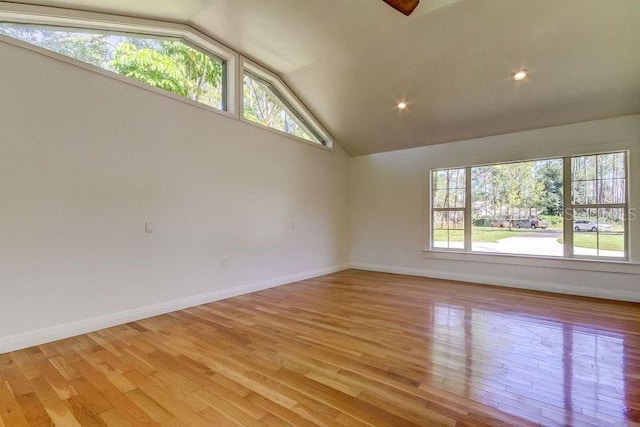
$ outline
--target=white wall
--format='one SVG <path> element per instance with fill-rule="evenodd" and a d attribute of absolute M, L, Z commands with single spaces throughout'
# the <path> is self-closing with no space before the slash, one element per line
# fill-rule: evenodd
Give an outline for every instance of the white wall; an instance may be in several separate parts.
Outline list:
<path fill-rule="evenodd" d="M 0 41 L 0 352 L 246 291 L 334 271 L 345 267 L 349 260 L 349 187 L 348 158 L 338 145 L 330 152 L 292 139 Z M 155 234 L 144 234 L 144 221 L 155 222 Z M 229 267 L 222 267 L 222 257 L 229 257 Z"/>
<path fill-rule="evenodd" d="M 428 177 L 429 169 L 578 154 L 620 149 L 630 149 L 630 208 L 639 209 L 640 187 L 637 183 L 640 176 L 640 115 L 637 115 L 536 130 L 427 147 L 356 157 L 351 159 L 351 265 L 358 268 L 463 280 L 637 301 L 640 301 L 640 265 L 625 267 L 565 261 L 535 261 L 536 266 L 490 263 L 491 256 L 466 256 L 463 261 L 432 253 L 423 254 L 423 250 L 429 246 L 425 229 L 429 222 L 428 201 Z M 640 264 L 640 219 L 630 222 L 631 263 Z M 615 270 L 614 272 L 576 270 L 572 267 Z"/>
<path fill-rule="evenodd" d="M 238 121 L 0 41 L 0 330 L 0 353 L 14 349 L 212 300 L 338 270 L 349 265 L 369 269 L 475 281 L 640 301 L 640 273 L 637 265 L 616 273 L 565 268 L 568 261 L 552 263 L 550 268 L 448 260 L 424 256 L 428 169 L 626 148 L 631 150 L 632 177 L 640 176 L 640 115 L 360 157 L 349 159 L 338 145 L 332 153 Z M 631 224 L 631 262 L 640 263 L 640 221 Z M 631 178 L 631 206 L 637 208 L 640 197 L 640 186 Z M 144 235 L 144 221 L 154 221 L 157 232 Z M 229 267 L 222 267 L 222 257 L 229 257 Z"/>

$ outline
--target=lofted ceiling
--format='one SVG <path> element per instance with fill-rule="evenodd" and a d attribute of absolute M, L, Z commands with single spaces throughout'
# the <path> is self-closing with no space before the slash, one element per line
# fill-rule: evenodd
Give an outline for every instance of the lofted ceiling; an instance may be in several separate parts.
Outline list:
<path fill-rule="evenodd" d="M 28 0 L 21 3 L 40 4 L 188 23 L 214 38 L 279 73 L 348 153 L 355 155 L 380 152 L 609 117 L 640 113 L 640 0 L 423 0 L 413 15 L 406 17 L 377 0 L 106 0 Z M 515 83 L 509 76 L 518 67 L 526 67 L 531 73 L 527 80 Z M 400 111 L 395 107 L 399 100 L 407 100 L 408 110 Z"/>

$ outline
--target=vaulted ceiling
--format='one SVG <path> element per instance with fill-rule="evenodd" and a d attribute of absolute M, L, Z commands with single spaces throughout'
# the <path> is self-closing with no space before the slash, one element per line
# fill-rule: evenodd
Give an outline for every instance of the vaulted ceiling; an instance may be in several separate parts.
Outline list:
<path fill-rule="evenodd" d="M 340 144 L 353 156 L 622 115 L 640 113 L 640 0 L 423 0 L 412 17 L 406 17 L 377 0 L 104 0 L 30 0 L 21 2 L 113 13 L 187 23 L 277 72 L 310 108 Z M 516 82 L 509 77 L 518 66 L 531 71 L 528 80 Z M 395 104 L 405 99 L 409 106 L 405 111 L 399 111 Z"/>

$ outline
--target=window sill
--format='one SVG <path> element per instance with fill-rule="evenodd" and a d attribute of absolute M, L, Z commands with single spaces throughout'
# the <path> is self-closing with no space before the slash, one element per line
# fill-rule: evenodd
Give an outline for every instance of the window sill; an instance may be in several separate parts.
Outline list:
<path fill-rule="evenodd" d="M 299 142 L 321 149 L 327 151 L 333 151 L 333 147 L 324 145 L 311 141 L 304 139 L 277 129 L 272 128 L 262 124 L 254 122 L 244 118 L 245 117 L 240 117 L 240 122 L 246 124 L 256 127 L 261 129 L 293 140 Z"/>
<path fill-rule="evenodd" d="M 425 258 L 452 261 L 459 261 L 483 263 L 513 265 L 529 267 L 538 267 L 558 269 L 564 269 L 625 274 L 640 274 L 640 264 L 632 263 L 622 260 L 618 261 L 609 259 L 605 260 L 589 259 L 572 259 L 552 257 L 516 255 L 509 254 L 447 251 L 448 250 L 433 250 L 425 249 L 423 252 Z"/>

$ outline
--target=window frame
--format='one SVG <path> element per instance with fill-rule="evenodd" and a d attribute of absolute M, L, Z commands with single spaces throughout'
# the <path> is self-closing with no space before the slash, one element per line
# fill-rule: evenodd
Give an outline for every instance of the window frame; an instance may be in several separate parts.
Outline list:
<path fill-rule="evenodd" d="M 564 243 L 565 258 L 592 260 L 616 260 L 629 261 L 630 257 L 630 245 L 628 216 L 630 211 L 629 194 L 629 180 L 630 176 L 629 157 L 630 155 L 628 150 L 618 150 L 570 156 L 563 158 L 564 162 L 563 186 L 564 190 L 564 203 L 565 209 L 563 233 L 564 233 Z M 625 203 L 615 203 L 575 204 L 572 199 L 573 193 L 573 170 L 572 165 L 575 158 L 596 156 L 596 192 L 597 194 L 598 176 L 598 169 L 597 158 L 599 156 L 609 154 L 624 154 L 625 190 Z M 625 224 L 624 231 L 624 257 L 615 257 L 579 255 L 575 256 L 574 234 L 575 211 L 579 209 L 624 209 Z M 597 231 L 598 238 L 601 231 Z M 571 211 L 571 215 L 566 214 Z"/>
<path fill-rule="evenodd" d="M 229 91 L 227 82 L 228 66 L 227 60 L 182 36 L 171 36 L 163 34 L 157 34 L 143 33 L 131 30 L 128 31 L 92 28 L 85 26 L 69 26 L 58 24 L 49 24 L 29 22 L 20 22 L 0 19 L 0 25 L 7 23 L 18 26 L 22 25 L 49 31 L 56 31 L 81 34 L 97 34 L 107 36 L 119 36 L 146 40 L 171 41 L 178 42 L 220 63 L 222 69 L 221 84 L 220 90 L 222 103 L 220 108 L 204 102 L 195 101 L 189 97 L 155 86 L 135 77 L 130 77 L 104 67 L 98 66 L 66 54 L 58 52 L 51 48 L 43 47 L 35 43 L 2 34 L 3 37 L 8 37 L 17 44 L 24 42 L 32 51 L 31 47 L 44 50 L 48 56 L 58 55 L 66 61 L 74 63 L 88 69 L 108 75 L 119 80 L 126 79 L 126 82 L 160 93 L 177 97 L 212 109 L 218 112 L 227 113 L 229 104 Z"/>
<path fill-rule="evenodd" d="M 20 24 L 56 26 L 65 29 L 73 29 L 116 32 L 181 39 L 187 44 L 224 61 L 223 90 L 225 97 L 226 109 L 222 110 L 155 87 L 148 84 L 93 65 L 11 37 L 0 35 L 0 40 L 14 44 L 81 67 L 154 92 L 231 117 L 237 118 L 238 102 L 235 88 L 237 84 L 237 72 L 239 61 L 239 55 L 213 39 L 187 25 L 97 13 L 93 13 L 42 6 L 11 4 L 3 4 L 0 10 L 0 21 Z"/>
<path fill-rule="evenodd" d="M 280 77 L 266 68 L 247 58 L 241 56 L 241 60 L 237 78 L 239 84 L 237 90 L 237 97 L 239 101 L 239 110 L 238 112 L 240 121 L 296 140 L 316 147 L 331 150 L 333 147 L 333 140 L 330 135 L 322 125 L 293 92 L 288 87 Z M 285 106 L 290 109 L 291 113 L 299 119 L 320 142 L 314 142 L 280 130 L 275 128 L 269 127 L 245 118 L 244 115 L 244 77 L 245 71 L 259 79 L 261 83 L 265 84 L 274 88 L 276 92 L 274 93 Z"/>
<path fill-rule="evenodd" d="M 433 168 L 428 168 L 428 200 L 426 210 L 428 218 L 426 222 L 428 241 L 427 249 L 422 252 L 429 253 L 440 253 L 452 256 L 459 255 L 476 257 L 480 259 L 485 257 L 531 259 L 540 259 L 575 262 L 577 261 L 603 263 L 608 262 L 631 265 L 630 258 L 630 230 L 628 218 L 630 210 L 630 188 L 630 149 L 613 149 L 606 151 L 531 159 L 527 159 L 479 164 L 468 166 L 453 166 Z M 534 255 L 511 253 L 498 253 L 472 250 L 472 194 L 471 172 L 472 168 L 540 161 L 545 160 L 563 160 L 563 166 L 563 256 L 543 255 Z M 578 255 L 574 254 L 573 237 L 573 215 L 567 215 L 569 211 L 573 214 L 572 193 L 572 160 L 579 157 L 624 153 L 625 157 L 625 204 L 615 204 L 614 208 L 623 208 L 625 212 L 624 243 L 624 257 L 617 257 Z M 466 171 L 464 215 L 464 223 L 469 225 L 465 228 L 463 248 L 442 248 L 434 246 L 434 233 L 433 220 L 434 216 L 433 197 L 433 180 L 434 172 L 452 169 L 462 169 Z M 435 211 L 443 210 L 435 207 Z"/>
<path fill-rule="evenodd" d="M 471 252 L 469 247 L 470 241 L 467 235 L 471 233 L 471 228 L 472 224 L 468 223 L 469 213 L 471 208 L 469 203 L 470 187 L 468 184 L 470 177 L 470 168 L 466 167 L 454 168 L 438 168 L 430 170 L 430 210 L 431 214 L 429 223 L 430 227 L 430 243 L 432 250 L 450 252 Z M 464 170 L 465 182 L 465 192 L 464 207 L 433 208 L 435 194 L 434 193 L 435 188 L 433 178 L 433 172 L 452 170 L 454 169 Z M 450 241 L 448 241 L 448 248 L 434 247 L 434 239 L 436 230 L 434 226 L 435 218 L 434 212 L 463 212 L 463 248 L 451 248 Z M 448 229 L 449 233 L 452 230 Z"/>

